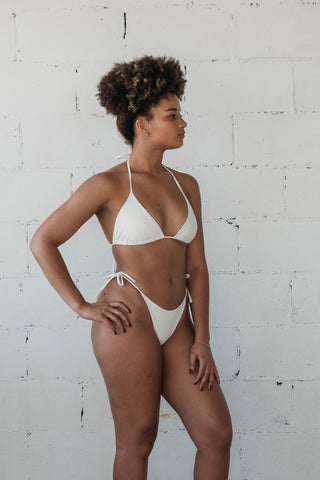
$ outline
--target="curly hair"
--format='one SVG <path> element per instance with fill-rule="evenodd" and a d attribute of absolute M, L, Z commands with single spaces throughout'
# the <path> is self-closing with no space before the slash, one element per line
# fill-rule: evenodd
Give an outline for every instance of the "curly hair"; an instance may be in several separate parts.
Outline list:
<path fill-rule="evenodd" d="M 157 104 L 160 99 L 169 93 L 173 93 L 181 100 L 186 82 L 183 76 L 179 61 L 171 57 L 155 57 L 146 55 L 140 58 L 135 57 L 131 62 L 114 63 L 113 68 L 105 75 L 101 79 L 97 86 L 98 90 L 97 97 L 101 106 L 105 108 L 107 112 L 117 117 L 117 128 L 124 138 L 127 144 L 133 144 L 134 136 L 134 121 L 139 116 L 145 116 L 149 122 L 152 118 L 151 107 Z"/>

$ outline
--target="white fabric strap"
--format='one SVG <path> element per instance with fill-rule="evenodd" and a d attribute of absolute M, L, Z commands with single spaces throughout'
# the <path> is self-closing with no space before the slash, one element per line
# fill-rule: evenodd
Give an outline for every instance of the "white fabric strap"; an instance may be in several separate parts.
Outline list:
<path fill-rule="evenodd" d="M 117 265 L 114 256 L 113 258 L 113 263 L 112 272 L 115 273 Z"/>
<path fill-rule="evenodd" d="M 187 292 L 188 298 L 190 303 L 192 303 L 192 298 L 189 290 L 187 286 Z M 185 272 L 185 277 L 186 279 L 190 278 L 190 274 L 186 273 Z"/>
<path fill-rule="evenodd" d="M 167 166 L 163 165 L 163 166 L 172 176 L 176 184 L 183 195 L 185 199 L 187 198 L 181 186 L 173 173 Z"/>
<path fill-rule="evenodd" d="M 189 303 L 192 303 L 192 298 L 189 290 L 187 286 L 187 293 L 189 301 Z"/>
<path fill-rule="evenodd" d="M 126 157 L 132 155 L 129 153 L 125 153 L 127 154 L 122 154 L 115 157 L 116 160 L 118 160 Z"/>
<path fill-rule="evenodd" d="M 124 278 L 131 282 L 135 283 L 137 281 L 131 277 L 131 276 L 124 272 L 119 271 L 121 272 L 116 272 L 112 274 L 107 276 L 107 279 L 111 280 L 113 278 L 117 278 L 117 282 L 119 286 L 123 286 L 124 284 Z"/>
<path fill-rule="evenodd" d="M 131 192 L 132 194 L 132 179 L 130 166 L 129 161 L 129 157 L 127 160 L 128 176 L 129 174 L 130 193 Z"/>
<path fill-rule="evenodd" d="M 132 187 L 131 172 L 130 168 L 129 161 L 130 158 L 131 153 L 125 153 L 127 154 L 122 154 L 115 157 L 116 160 L 119 160 L 123 158 L 130 157 L 129 158 L 127 158 L 127 165 L 129 177 L 130 187 L 130 192 L 132 192 Z"/>

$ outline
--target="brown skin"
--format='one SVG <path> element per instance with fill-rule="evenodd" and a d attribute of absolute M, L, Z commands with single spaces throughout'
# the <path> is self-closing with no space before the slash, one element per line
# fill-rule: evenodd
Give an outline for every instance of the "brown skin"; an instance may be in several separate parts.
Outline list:
<path fill-rule="evenodd" d="M 111 244 L 115 219 L 130 190 L 126 163 L 122 163 L 90 178 L 80 186 L 76 192 L 41 225 L 32 239 L 30 247 L 49 281 L 69 306 L 83 318 L 92 321 L 92 339 L 94 351 L 107 387 L 115 425 L 117 449 L 114 467 L 114 480 L 138 480 L 147 479 L 147 460 L 157 433 L 160 397 L 161 393 L 179 414 L 197 448 L 194 476 L 196 480 L 226 480 L 228 476 L 229 458 L 232 431 L 230 415 L 221 389 L 219 375 L 210 349 L 202 343 L 209 343 L 209 284 L 204 249 L 199 186 L 191 175 L 173 171 L 193 207 L 198 223 L 198 231 L 192 242 L 187 245 L 174 239 L 164 239 L 143 245 L 133 246 L 114 245 L 113 249 L 118 271 L 123 270 L 134 278 L 143 292 L 164 309 L 173 309 L 182 302 L 186 287 L 185 272 L 190 274 L 188 285 L 193 300 L 191 307 L 194 325 L 186 308 L 173 335 L 161 347 L 154 331 L 148 309 L 140 293 L 127 281 L 120 287 L 114 278 L 101 292 L 96 302 L 87 303 L 71 279 L 58 247 L 72 236 L 95 213 L 107 238 Z M 134 194 L 159 225 L 165 235 L 174 235 L 184 223 L 187 215 L 187 206 L 171 175 L 161 166 L 164 150 L 182 147 L 184 137 L 178 136 L 188 126 L 181 116 L 178 97 L 169 93 L 152 108 L 153 118 L 149 123 L 143 116 L 136 119 L 134 141 L 130 161 Z"/>

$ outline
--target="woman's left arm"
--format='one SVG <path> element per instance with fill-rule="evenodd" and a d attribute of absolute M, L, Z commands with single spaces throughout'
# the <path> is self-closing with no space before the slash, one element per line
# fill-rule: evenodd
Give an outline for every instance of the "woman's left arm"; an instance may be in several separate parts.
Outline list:
<path fill-rule="evenodd" d="M 201 197 L 198 183 L 194 177 L 188 175 L 188 197 L 194 211 L 197 220 L 198 228 L 196 236 L 187 247 L 186 264 L 186 270 L 190 275 L 188 282 L 190 292 L 192 299 L 191 308 L 195 331 L 195 339 L 190 351 L 190 373 L 197 371 L 195 376 L 194 383 L 199 385 L 201 391 L 206 383 L 209 390 L 213 387 L 214 378 L 220 384 L 219 375 L 214 361 L 209 343 L 210 339 L 209 326 L 209 279 L 205 253 L 203 234 L 201 206 Z"/>

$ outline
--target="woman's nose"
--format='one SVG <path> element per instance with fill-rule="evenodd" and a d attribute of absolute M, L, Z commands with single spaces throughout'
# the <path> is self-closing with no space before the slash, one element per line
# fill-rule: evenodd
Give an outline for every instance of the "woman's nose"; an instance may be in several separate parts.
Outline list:
<path fill-rule="evenodd" d="M 180 126 L 183 126 L 184 128 L 188 125 L 187 124 L 183 118 L 181 116 L 180 121 Z"/>

